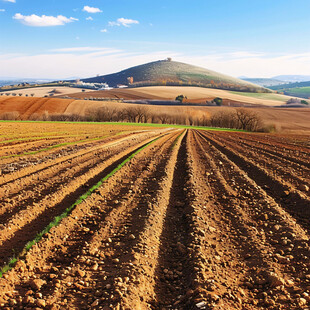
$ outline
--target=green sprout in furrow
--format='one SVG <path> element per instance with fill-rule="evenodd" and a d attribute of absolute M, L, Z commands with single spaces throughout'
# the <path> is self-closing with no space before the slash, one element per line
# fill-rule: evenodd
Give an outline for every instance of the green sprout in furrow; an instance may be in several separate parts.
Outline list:
<path fill-rule="evenodd" d="M 176 145 L 178 141 L 185 131 L 184 129 L 180 134 L 180 135 L 177 136 L 177 137 L 171 146 L 171 149 L 173 149 Z"/>
<path fill-rule="evenodd" d="M 10 259 L 8 263 L 0 269 L 0 278 L 2 278 L 4 274 L 13 268 L 18 261 L 22 259 L 31 248 L 42 239 L 42 237 L 50 231 L 54 227 L 58 226 L 62 220 L 68 216 L 73 210 L 76 206 L 80 204 L 85 200 L 97 189 L 108 179 L 112 176 L 134 157 L 143 150 L 156 141 L 161 138 L 157 136 L 157 138 L 149 142 L 141 147 L 135 151 L 109 173 L 82 195 L 70 206 L 61 214 L 55 217 L 52 222 L 47 225 L 41 232 L 39 232 L 33 240 L 28 242 L 20 253 L 14 257 Z"/>

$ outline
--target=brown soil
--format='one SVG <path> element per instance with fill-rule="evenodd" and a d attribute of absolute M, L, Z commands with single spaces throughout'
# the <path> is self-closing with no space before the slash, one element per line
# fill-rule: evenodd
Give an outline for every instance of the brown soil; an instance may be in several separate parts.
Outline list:
<path fill-rule="evenodd" d="M 31 115 L 36 114 L 40 115 L 47 111 L 52 114 L 57 113 L 64 113 L 67 107 L 75 99 L 62 99 L 40 98 L 11 97 L 6 98 L 1 96 L 0 101 L 0 115 L 4 113 L 11 112 L 18 112 L 21 119 L 28 119 Z"/>
<path fill-rule="evenodd" d="M 155 138 L 160 138 L 139 153 L 75 209 L 59 226 L 55 227 L 17 263 L 16 267 L 0 279 L 0 309 L 219 309 L 308 309 L 310 305 L 310 252 L 309 137 L 258 134 L 171 130 L 162 129 L 153 131 L 129 133 L 91 142 L 62 154 L 56 149 L 53 154 L 60 155 L 4 175 L 1 180 L 0 237 L 1 264 L 7 261 L 13 250 L 18 252 L 29 240 L 82 194 L 136 149 Z M 38 154 L 32 157 L 45 158 Z"/>

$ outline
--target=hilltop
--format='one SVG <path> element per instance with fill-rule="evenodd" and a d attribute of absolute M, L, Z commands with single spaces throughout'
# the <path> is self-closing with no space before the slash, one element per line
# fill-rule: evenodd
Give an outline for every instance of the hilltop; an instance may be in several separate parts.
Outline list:
<path fill-rule="evenodd" d="M 81 81 L 88 83 L 106 83 L 115 88 L 118 85 L 127 85 L 132 87 L 147 86 L 196 86 L 237 91 L 258 92 L 272 92 L 265 88 L 236 78 L 213 71 L 203 68 L 179 62 L 169 60 L 162 60 L 137 66 L 121 71 L 117 73 L 100 76 L 84 79 Z"/>

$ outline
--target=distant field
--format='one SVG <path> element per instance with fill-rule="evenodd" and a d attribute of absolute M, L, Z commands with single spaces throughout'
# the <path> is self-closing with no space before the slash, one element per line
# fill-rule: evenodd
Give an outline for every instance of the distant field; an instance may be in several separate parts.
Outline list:
<path fill-rule="evenodd" d="M 115 89 L 103 91 L 86 90 L 85 92 L 78 88 L 62 87 L 47 87 L 33 88 L 11 91 L 0 92 L 0 98 L 12 98 L 14 92 L 18 98 L 21 93 L 21 97 L 34 95 L 34 97 L 42 97 L 46 96 L 55 98 L 56 97 L 69 97 L 74 99 L 97 98 L 104 98 L 132 100 L 150 99 L 159 100 L 173 100 L 180 94 L 187 96 L 189 102 L 205 102 L 219 96 L 232 104 L 237 103 L 248 105 L 279 106 L 292 97 L 273 93 L 254 93 L 230 91 L 208 88 L 199 87 L 165 86 L 152 86 L 150 87 L 144 87 L 121 89 Z M 8 92 L 11 96 L 5 96 Z"/>
<path fill-rule="evenodd" d="M 86 114 L 88 109 L 94 110 L 101 107 L 107 107 L 125 109 L 129 107 L 141 106 L 136 104 L 129 104 L 117 102 L 81 100 L 68 99 L 46 98 L 6 97 L 0 97 L 0 114 L 17 112 L 20 120 L 27 120 L 37 115 L 42 115 L 47 112 L 49 115 L 56 114 L 65 114 L 69 115 L 74 114 L 82 116 Z M 260 107 L 250 107 L 246 108 L 256 112 L 261 116 L 262 120 L 265 124 L 275 125 L 279 130 L 288 131 L 310 132 L 310 108 L 282 108 Z M 183 105 L 179 107 L 173 106 L 164 106 L 144 105 L 142 106 L 147 107 L 150 113 L 164 113 L 190 115 L 194 117 L 209 117 L 213 114 L 222 111 L 234 111 L 235 107 L 219 107 L 197 106 L 190 106 Z M 251 99 L 256 99 L 254 98 L 247 97 Z"/>
<path fill-rule="evenodd" d="M 51 94 L 55 94 L 52 96 L 63 96 L 74 93 L 82 92 L 82 90 L 77 88 L 65 87 L 34 87 L 32 88 L 28 88 L 10 91 L 6 91 L 0 92 L 0 94 L 5 93 L 1 96 L 6 96 L 5 94 L 9 93 L 11 96 L 14 92 L 18 97 L 21 93 L 23 97 L 24 96 L 26 95 L 31 96 L 31 94 L 34 94 L 34 97 L 39 97 L 50 96 Z M 86 91 L 91 92 L 91 89 Z"/>
<path fill-rule="evenodd" d="M 169 100 L 173 100 L 180 94 L 187 96 L 189 103 L 191 100 L 203 102 L 207 100 L 213 99 L 216 97 L 220 97 L 226 100 L 234 102 L 239 102 L 245 104 L 271 106 L 277 106 L 281 105 L 291 97 L 283 96 L 285 95 L 262 93 L 251 93 L 235 92 L 210 88 L 194 87 L 161 86 L 155 86 L 151 87 L 144 87 L 125 89 L 116 89 L 105 91 L 101 91 L 78 93 L 67 95 L 73 98 L 78 98 L 82 99 L 87 98 L 120 98 L 130 100 L 148 99 Z"/>

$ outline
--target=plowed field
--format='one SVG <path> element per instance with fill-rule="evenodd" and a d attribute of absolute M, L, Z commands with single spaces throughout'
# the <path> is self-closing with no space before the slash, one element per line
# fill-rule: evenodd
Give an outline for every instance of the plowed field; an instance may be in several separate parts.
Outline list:
<path fill-rule="evenodd" d="M 310 176 L 309 137 L 172 129 L 147 129 L 101 125 L 76 125 L 75 129 L 64 127 L 35 135 L 30 124 L 24 124 L 28 130 L 0 141 L 0 164 L 2 172 L 0 179 L 0 263 L 3 267 L 0 282 L 0 309 L 162 309 L 310 309 Z"/>

